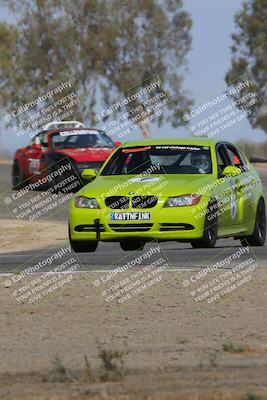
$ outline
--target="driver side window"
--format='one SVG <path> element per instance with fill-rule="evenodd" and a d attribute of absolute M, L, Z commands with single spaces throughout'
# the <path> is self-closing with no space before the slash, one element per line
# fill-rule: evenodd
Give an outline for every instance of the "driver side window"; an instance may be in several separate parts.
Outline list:
<path fill-rule="evenodd" d="M 221 175 L 224 169 L 229 165 L 230 165 L 229 161 L 227 157 L 224 145 L 219 145 L 221 146 L 218 146 L 216 151 L 217 155 L 217 164 L 219 175 Z"/>
<path fill-rule="evenodd" d="M 237 149 L 234 146 L 230 145 L 226 145 L 227 152 L 229 157 L 231 161 L 231 165 L 235 166 L 239 168 L 243 171 L 245 169 L 243 160 Z"/>
<path fill-rule="evenodd" d="M 31 145 L 32 144 L 39 144 L 44 148 L 46 149 L 48 146 L 48 141 L 47 134 L 46 132 L 42 132 L 40 133 L 32 139 Z"/>

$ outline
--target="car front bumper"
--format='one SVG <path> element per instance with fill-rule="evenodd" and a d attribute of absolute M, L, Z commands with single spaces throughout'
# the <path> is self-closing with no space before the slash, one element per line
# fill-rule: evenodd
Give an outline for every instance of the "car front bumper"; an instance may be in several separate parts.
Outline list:
<path fill-rule="evenodd" d="M 194 206 L 169 208 L 156 208 L 138 210 L 134 209 L 125 210 L 97 209 L 86 209 L 76 208 L 72 202 L 70 213 L 70 236 L 73 241 L 93 240 L 110 241 L 119 241 L 125 239 L 141 239 L 145 241 L 156 239 L 160 241 L 177 240 L 183 241 L 201 238 L 203 235 L 205 220 L 205 215 L 201 215 L 193 211 Z M 110 214 L 115 211 L 122 212 L 134 212 L 138 211 L 151 213 L 151 220 L 121 221 L 111 221 Z"/>

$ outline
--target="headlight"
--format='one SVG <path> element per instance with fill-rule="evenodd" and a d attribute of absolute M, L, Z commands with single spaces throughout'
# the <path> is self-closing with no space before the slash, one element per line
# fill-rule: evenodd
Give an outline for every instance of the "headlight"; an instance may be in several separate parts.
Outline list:
<path fill-rule="evenodd" d="M 75 206 L 78 208 L 85 208 L 96 209 L 100 208 L 98 203 L 96 199 L 94 198 L 89 198 L 81 196 L 79 196 L 75 198 Z"/>
<path fill-rule="evenodd" d="M 188 194 L 184 195 L 175 197 L 169 197 L 165 203 L 164 207 L 175 207 L 190 206 L 198 204 L 200 201 L 202 196 L 197 194 Z"/>

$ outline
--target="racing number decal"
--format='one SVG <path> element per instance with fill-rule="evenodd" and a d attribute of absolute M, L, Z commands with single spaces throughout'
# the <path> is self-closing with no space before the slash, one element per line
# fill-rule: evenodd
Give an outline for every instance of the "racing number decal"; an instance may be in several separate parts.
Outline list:
<path fill-rule="evenodd" d="M 230 196 L 230 211 L 232 220 L 236 219 L 236 218 L 238 214 L 238 199 L 235 191 L 236 189 L 236 183 L 234 180 L 233 182 L 229 182 L 232 190 L 232 192 Z"/>
<path fill-rule="evenodd" d="M 235 219 L 237 215 L 238 211 L 238 207 L 236 194 L 233 192 L 231 195 L 230 201 L 231 203 L 230 202 L 231 210 L 231 215 L 232 219 Z"/>

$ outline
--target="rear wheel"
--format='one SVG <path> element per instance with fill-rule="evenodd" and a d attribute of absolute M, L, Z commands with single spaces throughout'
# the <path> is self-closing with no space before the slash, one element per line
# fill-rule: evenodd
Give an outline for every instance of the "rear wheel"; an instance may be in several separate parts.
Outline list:
<path fill-rule="evenodd" d="M 201 239 L 197 239 L 190 242 L 193 248 L 211 248 L 215 247 L 216 242 L 217 238 L 218 224 L 217 212 L 218 206 L 217 208 L 217 203 L 214 202 L 210 203 L 207 210 L 204 228 L 203 236 Z"/>
<path fill-rule="evenodd" d="M 12 168 L 12 185 L 13 189 L 18 190 L 24 187 L 26 183 L 22 167 L 20 163 L 21 162 L 15 161 Z"/>
<path fill-rule="evenodd" d="M 254 230 L 252 234 L 253 235 L 242 237 L 241 240 L 241 244 L 246 247 L 247 245 L 256 246 L 263 246 L 265 242 L 266 236 L 266 219 L 265 204 L 263 199 L 261 198 L 259 201 L 257 208 L 255 224 Z"/>
<path fill-rule="evenodd" d="M 122 250 L 125 251 L 143 250 L 144 246 L 145 246 L 145 242 L 139 241 L 121 241 L 120 244 Z"/>

